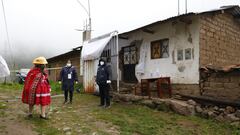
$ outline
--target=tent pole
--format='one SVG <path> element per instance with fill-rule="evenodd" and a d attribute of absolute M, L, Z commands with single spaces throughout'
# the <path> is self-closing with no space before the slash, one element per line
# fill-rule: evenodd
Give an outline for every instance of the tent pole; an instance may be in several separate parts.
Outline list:
<path fill-rule="evenodd" d="M 118 41 L 118 31 L 116 31 L 116 43 L 117 57 L 117 91 L 119 94 L 119 78 L 120 80 L 119 75 L 119 50 L 118 46 L 119 48 Z"/>

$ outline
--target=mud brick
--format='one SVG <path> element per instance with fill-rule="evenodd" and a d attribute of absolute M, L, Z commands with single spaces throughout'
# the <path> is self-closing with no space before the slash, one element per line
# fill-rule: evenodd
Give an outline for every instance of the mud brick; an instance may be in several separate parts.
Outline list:
<path fill-rule="evenodd" d="M 238 88 L 239 86 L 239 84 L 237 83 L 224 83 L 224 88 L 230 88 L 230 89 L 234 88 Z"/>
<path fill-rule="evenodd" d="M 214 82 L 210 82 L 210 87 L 213 88 L 223 88 L 224 84 L 223 86 L 223 83 Z"/>

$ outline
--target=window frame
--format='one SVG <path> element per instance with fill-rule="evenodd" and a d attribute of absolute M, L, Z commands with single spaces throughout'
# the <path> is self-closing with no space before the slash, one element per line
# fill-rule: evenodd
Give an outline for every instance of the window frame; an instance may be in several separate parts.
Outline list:
<path fill-rule="evenodd" d="M 192 48 L 188 48 L 184 49 L 184 60 L 191 60 L 192 58 Z M 190 53 L 190 54 L 189 58 L 186 57 L 187 51 L 191 52 Z"/>
<path fill-rule="evenodd" d="M 169 38 L 165 38 L 163 39 L 162 39 L 154 41 L 151 42 L 151 48 L 150 52 L 151 50 L 150 55 L 151 53 L 151 59 L 161 59 L 168 58 L 170 57 L 169 52 Z M 167 46 L 164 45 L 164 42 L 167 42 Z M 163 57 L 165 53 L 166 55 L 167 53 L 167 57 Z M 159 53 L 156 55 L 154 54 Z"/>

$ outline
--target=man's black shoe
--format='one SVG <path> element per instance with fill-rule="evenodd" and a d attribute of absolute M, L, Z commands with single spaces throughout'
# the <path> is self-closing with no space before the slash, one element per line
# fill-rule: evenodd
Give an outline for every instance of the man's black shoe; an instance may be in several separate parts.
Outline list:
<path fill-rule="evenodd" d="M 64 101 L 63 104 L 67 104 L 67 101 Z"/>
<path fill-rule="evenodd" d="M 103 107 L 107 109 L 110 108 L 110 105 L 106 105 L 106 106 Z"/>

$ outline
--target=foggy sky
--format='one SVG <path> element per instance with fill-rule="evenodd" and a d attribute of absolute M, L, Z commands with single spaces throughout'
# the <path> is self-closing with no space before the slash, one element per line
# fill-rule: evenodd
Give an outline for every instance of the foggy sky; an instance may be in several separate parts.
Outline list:
<path fill-rule="evenodd" d="M 0 16 L 0 54 L 4 57 L 7 52 L 9 55 L 11 50 L 16 62 L 31 65 L 32 59 L 40 55 L 45 56 L 48 58 L 71 50 L 73 48 L 81 45 L 82 41 L 81 32 L 74 29 L 82 29 L 86 19 L 88 17 L 86 13 L 76 0 L 3 0 L 4 2 L 6 15 L 11 47 L 7 46 L 6 33 L 3 18 L 3 11 L 1 5 Z M 173 16 L 177 16 L 177 0 L 159 1 L 161 0 L 90 0 L 92 24 L 93 32 L 93 37 L 116 30 L 120 32 L 128 31 L 147 24 Z M 188 12 L 199 12 L 212 9 L 215 9 L 225 5 L 240 5 L 240 0 L 188 0 Z M 180 8 L 181 14 L 185 12 L 185 0 L 180 0 L 181 4 Z M 80 0 L 87 9 L 87 0 Z"/>

